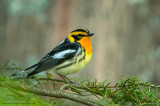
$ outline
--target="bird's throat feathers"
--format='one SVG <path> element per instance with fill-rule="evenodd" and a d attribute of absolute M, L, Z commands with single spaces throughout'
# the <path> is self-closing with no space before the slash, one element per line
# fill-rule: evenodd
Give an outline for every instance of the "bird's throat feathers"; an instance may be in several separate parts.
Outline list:
<path fill-rule="evenodd" d="M 82 48 L 85 48 L 86 55 L 92 55 L 92 51 L 91 38 L 89 37 L 85 37 L 80 40 L 76 42 L 80 43 Z"/>
<path fill-rule="evenodd" d="M 86 55 L 92 55 L 92 48 L 91 41 L 91 37 L 83 37 L 81 40 L 77 41 L 76 42 L 80 44 L 82 48 L 85 48 Z M 75 42 L 75 38 L 74 40 L 73 38 L 69 36 L 68 38 L 71 42 Z"/>

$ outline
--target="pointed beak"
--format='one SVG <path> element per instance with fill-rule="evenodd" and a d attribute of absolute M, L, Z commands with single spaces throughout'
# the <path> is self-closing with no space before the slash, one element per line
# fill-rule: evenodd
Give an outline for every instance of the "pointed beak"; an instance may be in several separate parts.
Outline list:
<path fill-rule="evenodd" d="M 91 33 L 87 36 L 90 37 L 94 35 L 94 33 Z"/>

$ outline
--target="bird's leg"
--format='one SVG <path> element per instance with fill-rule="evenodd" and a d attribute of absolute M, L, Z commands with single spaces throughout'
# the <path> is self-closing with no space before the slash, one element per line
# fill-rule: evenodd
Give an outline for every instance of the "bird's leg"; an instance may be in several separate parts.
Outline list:
<path fill-rule="evenodd" d="M 71 83 L 75 83 L 74 82 L 70 80 L 70 79 L 65 76 L 62 76 Z"/>
<path fill-rule="evenodd" d="M 61 86 L 60 91 L 60 93 L 66 88 L 69 86 L 72 86 L 72 84 L 77 84 L 75 83 L 65 76 L 63 75 L 58 74 L 65 82 L 66 80 L 67 85 L 65 85 Z M 71 88 L 71 89 L 80 95 L 82 95 L 78 90 L 74 89 Z"/>
<path fill-rule="evenodd" d="M 64 76 L 60 74 L 57 74 L 68 84 L 73 83 L 70 79 L 65 76 Z"/>
<path fill-rule="evenodd" d="M 65 79 L 65 77 L 63 75 L 59 74 L 58 74 L 67 84 L 64 85 L 60 87 L 60 93 L 70 85 L 71 85 L 71 83 L 67 81 L 69 80 Z"/>

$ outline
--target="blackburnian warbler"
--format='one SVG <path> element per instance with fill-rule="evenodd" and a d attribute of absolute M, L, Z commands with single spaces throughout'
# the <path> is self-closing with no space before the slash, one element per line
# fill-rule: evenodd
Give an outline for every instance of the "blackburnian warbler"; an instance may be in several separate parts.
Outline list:
<path fill-rule="evenodd" d="M 89 32 L 87 29 L 78 29 L 73 31 L 72 31 L 64 41 L 63 41 L 50 52 L 41 59 L 38 63 L 33 65 L 33 66 L 27 68 L 23 71 L 20 73 L 26 73 L 27 71 L 27 75 L 24 74 L 23 77 L 28 77 L 41 72 L 44 71 L 52 70 L 56 73 L 62 77 L 64 77 L 67 75 L 69 75 L 75 73 L 79 71 L 88 65 L 91 60 L 92 56 L 91 36 L 95 34 Z M 33 69 L 30 71 L 28 70 Z"/>

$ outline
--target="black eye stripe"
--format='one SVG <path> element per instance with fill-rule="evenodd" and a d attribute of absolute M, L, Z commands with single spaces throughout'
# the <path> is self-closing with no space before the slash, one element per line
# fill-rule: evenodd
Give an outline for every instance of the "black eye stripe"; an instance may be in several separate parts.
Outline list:
<path fill-rule="evenodd" d="M 76 35 L 72 35 L 72 36 L 76 41 L 82 39 Z"/>
<path fill-rule="evenodd" d="M 82 37 L 87 36 L 85 35 L 80 34 L 77 36 Z"/>

